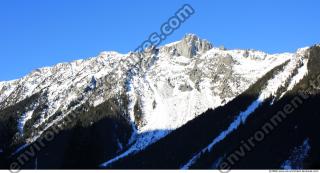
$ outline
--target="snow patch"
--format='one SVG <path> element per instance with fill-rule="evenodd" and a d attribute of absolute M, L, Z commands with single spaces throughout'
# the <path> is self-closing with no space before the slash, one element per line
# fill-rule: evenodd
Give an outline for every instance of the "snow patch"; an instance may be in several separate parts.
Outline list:
<path fill-rule="evenodd" d="M 29 111 L 21 115 L 21 116 L 18 123 L 18 129 L 21 135 L 23 135 L 23 132 L 25 124 L 30 118 L 31 120 L 34 110 L 30 110 L 32 111 Z"/>
<path fill-rule="evenodd" d="M 18 153 L 29 146 L 29 144 L 23 144 L 23 145 L 17 148 L 11 155 L 12 156 L 16 155 Z"/>
<path fill-rule="evenodd" d="M 302 67 L 298 69 L 298 74 L 293 77 L 292 80 L 287 89 L 287 91 L 292 90 L 295 85 L 299 82 L 308 74 L 308 70 L 307 66 L 308 62 L 308 59 L 304 59 L 306 60 L 303 60 L 303 65 Z"/>
<path fill-rule="evenodd" d="M 289 159 L 284 162 L 281 166 L 282 169 L 289 170 L 293 170 L 291 169 L 297 170 L 304 169 L 303 166 L 303 162 L 308 155 L 309 152 L 311 148 L 308 139 L 306 139 L 301 146 L 295 148 L 289 158 Z"/>

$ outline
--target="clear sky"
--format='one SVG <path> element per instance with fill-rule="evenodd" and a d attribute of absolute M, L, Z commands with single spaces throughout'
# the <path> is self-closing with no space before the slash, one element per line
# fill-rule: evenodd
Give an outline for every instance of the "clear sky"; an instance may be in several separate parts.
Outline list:
<path fill-rule="evenodd" d="M 170 36 L 163 44 L 179 40 L 187 33 L 193 33 L 208 40 L 217 46 L 223 45 L 227 48 L 251 48 L 265 51 L 269 53 L 292 52 L 299 48 L 320 42 L 320 0 L 314 0 L 203 0 L 194 0 L 184 1 L 164 0 L 160 1 L 140 0 L 132 1 L 124 0 L 15 0 L 0 0 L 0 81 L 20 78 L 38 67 L 50 66 L 60 62 L 70 61 L 94 56 L 105 50 L 113 50 L 123 53 L 133 50 L 153 32 L 159 31 L 161 25 L 179 9 L 183 4 L 188 3 L 195 9 L 195 14 Z"/>

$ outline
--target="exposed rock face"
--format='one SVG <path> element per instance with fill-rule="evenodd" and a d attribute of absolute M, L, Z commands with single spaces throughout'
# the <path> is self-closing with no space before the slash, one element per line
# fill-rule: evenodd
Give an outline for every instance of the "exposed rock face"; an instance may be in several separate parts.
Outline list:
<path fill-rule="evenodd" d="M 177 45 L 178 53 L 179 53 L 184 56 L 190 58 L 198 54 L 197 53 L 199 53 L 199 54 L 204 53 L 209 50 L 213 47 L 212 44 L 205 40 L 202 40 L 195 35 L 189 34 L 190 35 L 186 35 L 184 39 Z"/>
<path fill-rule="evenodd" d="M 169 50 L 170 51 L 174 52 L 175 55 L 180 55 L 184 56 L 188 58 L 191 58 L 197 55 L 202 54 L 209 50 L 213 47 L 212 44 L 205 40 L 201 39 L 195 35 L 191 34 L 187 34 L 180 42 L 172 46 Z"/>

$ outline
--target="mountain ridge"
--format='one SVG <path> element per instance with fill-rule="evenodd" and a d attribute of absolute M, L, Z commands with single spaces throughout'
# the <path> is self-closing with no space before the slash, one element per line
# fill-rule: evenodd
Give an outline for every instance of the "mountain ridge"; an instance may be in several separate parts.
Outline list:
<path fill-rule="evenodd" d="M 64 121 L 70 114 L 76 114 L 71 123 L 61 131 L 64 135 L 69 131 L 80 135 L 82 130 L 86 135 L 81 138 L 72 137 L 73 144 L 84 140 L 91 147 L 99 144 L 90 142 L 90 131 L 98 131 L 105 127 L 97 124 L 102 121 L 112 127 L 101 135 L 113 136 L 109 146 L 118 146 L 118 149 L 100 147 L 108 153 L 102 155 L 90 166 L 102 164 L 103 168 L 129 156 L 137 154 L 160 141 L 195 119 L 209 110 L 213 110 L 227 105 L 249 89 L 255 94 L 263 91 L 267 93 L 263 98 L 263 100 L 274 96 L 273 102 L 277 102 L 300 81 L 308 74 L 308 53 L 320 45 L 298 49 L 296 53 L 270 54 L 253 50 L 229 50 L 213 47 L 211 43 L 189 33 L 180 41 L 157 48 L 152 46 L 144 52 L 130 52 L 126 54 L 121 54 L 114 52 L 102 52 L 96 57 L 84 60 L 79 60 L 68 63 L 60 63 L 52 67 L 47 67 L 35 70 L 23 78 L 7 82 L 0 82 L 0 124 L 9 134 L 0 133 L 1 140 L 0 147 L 6 154 L 17 156 L 41 139 L 57 124 Z M 270 80 L 271 84 L 267 90 L 263 90 L 259 83 L 265 76 L 278 77 Z M 70 164 L 65 158 L 58 167 L 77 166 L 81 161 Z M 67 158 L 76 156 L 76 151 L 71 147 L 67 149 L 69 154 Z M 281 67 L 278 75 L 270 74 L 276 67 Z M 78 150 L 89 152 L 82 147 Z M 119 125 L 126 130 L 118 130 Z M 94 155 L 88 153 L 93 159 Z M 256 85 L 261 87 L 251 88 Z M 53 158 L 54 153 L 50 153 Z"/>

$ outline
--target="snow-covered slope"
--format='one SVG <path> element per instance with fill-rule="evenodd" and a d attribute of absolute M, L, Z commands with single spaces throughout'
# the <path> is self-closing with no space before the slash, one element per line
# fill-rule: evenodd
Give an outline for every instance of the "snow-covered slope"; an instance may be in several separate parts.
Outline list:
<path fill-rule="evenodd" d="M 204 169 L 211 168 L 218 169 L 227 162 L 232 169 L 254 169 L 279 168 L 284 165 L 292 165 L 299 164 L 299 168 L 309 168 L 318 167 L 319 160 L 317 147 L 319 143 L 317 136 L 319 118 L 317 109 L 315 109 L 319 103 L 319 81 L 319 58 L 320 46 L 312 46 L 314 47 L 300 49 L 294 54 L 287 54 L 292 56 L 285 62 L 271 70 L 237 97 L 226 104 L 216 109 L 207 111 L 159 141 L 149 146 L 142 151 L 133 154 L 132 148 L 125 153 L 105 162 L 102 166 L 113 169 L 123 168 L 132 169 Z M 300 157 L 296 157 L 297 154 L 291 154 L 306 138 L 311 140 L 310 147 L 312 151 L 307 151 Z M 302 158 L 296 163 L 296 158 Z"/>
<path fill-rule="evenodd" d="M 113 160 L 107 161 L 103 166 L 128 154 L 139 151 L 163 137 L 171 131 L 180 127 L 207 110 L 212 109 L 225 104 L 247 89 L 247 88 L 272 69 L 288 61 L 290 65 L 288 71 L 293 70 L 301 63 L 299 53 L 269 54 L 253 50 L 226 50 L 214 47 L 207 41 L 201 39 L 194 35 L 189 34 L 179 41 L 157 48 L 153 47 L 142 53 L 136 53 L 120 54 L 116 52 L 103 52 L 99 55 L 90 59 L 80 60 L 69 63 L 62 63 L 54 66 L 37 69 L 21 79 L 0 83 L 0 111 L 38 93 L 41 99 L 35 100 L 32 105 L 19 115 L 19 131 L 23 134 L 23 126 L 33 115 L 39 118 L 31 128 L 45 127 L 31 135 L 25 142 L 29 143 L 35 141 L 43 132 L 43 131 L 59 121 L 77 107 L 87 103 L 94 107 L 112 98 L 116 98 L 123 93 L 127 96 L 128 106 L 126 110 L 134 132 L 131 138 L 131 147 Z M 295 82 L 302 78 L 305 71 L 302 67 L 291 83 L 289 88 L 293 86 Z M 45 104 L 39 115 L 32 114 L 35 110 Z M 57 117 L 51 118 L 58 112 L 62 112 Z M 270 84 L 272 88 L 281 85 L 277 83 L 276 85 Z M 269 90 L 269 94 L 274 91 Z"/>
<path fill-rule="evenodd" d="M 266 86 L 260 93 L 259 97 L 253 102 L 248 107 L 245 111 L 236 116 L 237 117 L 230 125 L 226 130 L 220 133 L 220 135 L 215 138 L 208 146 L 198 153 L 184 165 L 183 164 L 182 169 L 188 169 L 201 155 L 203 153 L 207 151 L 211 151 L 214 146 L 221 141 L 227 136 L 238 128 L 241 124 L 245 124 L 247 119 L 266 99 L 271 98 L 275 99 L 280 88 L 285 87 L 287 81 L 290 81 L 290 84 L 281 95 L 282 96 L 288 91 L 292 89 L 294 85 L 298 83 L 303 77 L 307 75 L 307 70 L 306 66 L 307 66 L 308 59 L 304 59 L 306 49 L 299 49 L 297 54 L 290 58 L 290 61 L 285 65 L 283 70 L 281 71 L 271 79 L 268 82 Z M 297 74 L 293 73 L 298 70 Z"/>

